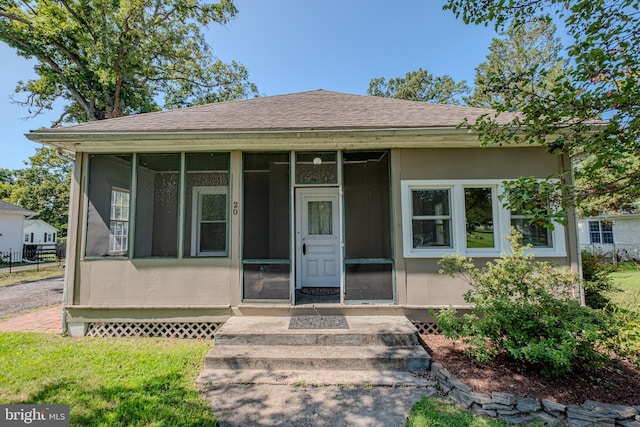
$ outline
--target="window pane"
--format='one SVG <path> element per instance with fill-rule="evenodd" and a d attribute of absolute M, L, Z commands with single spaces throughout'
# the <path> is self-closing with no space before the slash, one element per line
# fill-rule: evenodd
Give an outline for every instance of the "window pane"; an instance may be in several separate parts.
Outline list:
<path fill-rule="evenodd" d="M 227 246 L 226 223 L 228 212 L 229 153 L 186 153 L 186 160 L 185 224 L 184 241 L 184 256 L 197 256 L 199 252 L 219 252 L 213 255 L 226 255 Z M 211 236 L 202 236 L 203 227 L 198 221 L 222 221 L 225 229 L 224 238 L 224 245 L 218 244 L 218 249 L 203 249 L 203 245 L 209 248 Z M 198 247 L 198 236 L 200 236 L 200 242 Z"/>
<path fill-rule="evenodd" d="M 121 256 L 126 254 L 127 247 L 125 243 L 119 246 L 115 245 L 115 232 L 116 224 L 110 220 L 115 219 L 128 222 L 128 210 L 125 216 L 123 211 L 116 219 L 115 199 L 119 193 L 127 194 L 126 202 L 122 201 L 121 205 L 126 204 L 128 209 L 131 175 L 131 165 L 132 157 L 128 155 L 91 155 L 89 159 L 87 229 L 85 256 L 93 257 Z"/>
<path fill-rule="evenodd" d="M 290 209 L 289 205 L 290 195 L 290 165 L 288 153 L 245 153 L 243 157 L 243 171 L 244 211 L 243 259 L 290 259 Z"/>
<path fill-rule="evenodd" d="M 530 244 L 534 247 L 552 247 L 551 231 L 544 227 L 532 224 L 529 224 L 528 219 L 524 218 L 512 218 L 511 225 L 519 232 L 523 235 L 523 239 L 522 243 L 526 245 Z"/>
<path fill-rule="evenodd" d="M 135 239 L 135 257 L 141 257 L 158 256 L 173 257 L 177 256 L 178 190 L 179 184 L 180 154 L 149 154 L 139 156 L 137 170 L 137 187 Z"/>
<path fill-rule="evenodd" d="M 413 240 L 413 248 L 444 247 L 451 247 L 451 221 L 447 219 L 439 219 L 435 220 L 412 220 Z"/>
<path fill-rule="evenodd" d="M 442 190 L 416 190 L 412 191 L 413 211 L 413 216 L 446 216 L 450 215 L 449 200 L 449 190 L 444 189 Z"/>
<path fill-rule="evenodd" d="M 330 235 L 333 233 L 332 228 L 332 201 L 318 201 L 316 202 L 312 201 L 308 203 L 308 234 L 313 235 Z"/>
<path fill-rule="evenodd" d="M 466 235 L 467 248 L 495 248 L 492 196 L 492 188 L 464 188 L 465 203 Z"/>
<path fill-rule="evenodd" d="M 201 221 L 225 221 L 227 208 L 226 198 L 226 194 L 202 194 Z"/>
<path fill-rule="evenodd" d="M 200 243 L 199 252 L 224 252 L 226 249 L 226 222 L 216 222 L 214 223 L 202 223 L 200 226 Z"/>
<path fill-rule="evenodd" d="M 328 184 L 337 182 L 337 153 L 333 152 L 323 153 L 318 152 L 314 153 L 296 153 L 296 183 L 301 184 Z"/>

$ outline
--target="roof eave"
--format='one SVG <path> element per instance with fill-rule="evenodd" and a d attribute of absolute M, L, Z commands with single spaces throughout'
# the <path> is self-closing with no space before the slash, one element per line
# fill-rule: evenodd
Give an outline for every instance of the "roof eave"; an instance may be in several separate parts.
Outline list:
<path fill-rule="evenodd" d="M 292 129 L 268 130 L 167 131 L 151 132 L 147 131 L 125 132 L 95 132 L 33 131 L 26 135 L 28 139 L 63 149 L 71 153 L 81 152 L 150 151 L 164 149 L 175 151 L 209 149 L 214 145 L 216 150 L 227 150 L 240 149 L 247 150 L 268 149 L 307 150 L 322 145 L 323 149 L 330 148 L 334 149 L 405 148 L 466 148 L 479 146 L 477 134 L 465 128 L 451 127 L 432 127 L 428 128 L 344 129 Z"/>

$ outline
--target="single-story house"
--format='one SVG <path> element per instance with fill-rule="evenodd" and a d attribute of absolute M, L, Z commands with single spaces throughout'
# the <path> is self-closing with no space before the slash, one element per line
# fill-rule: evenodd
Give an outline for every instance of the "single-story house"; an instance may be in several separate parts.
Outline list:
<path fill-rule="evenodd" d="M 466 307 L 463 297 L 467 284 L 439 273 L 438 261 L 444 254 L 467 254 L 483 264 L 507 249 L 505 237 L 515 225 L 533 245 L 536 255 L 578 269 L 579 262 L 575 220 L 551 230 L 530 226 L 525 216 L 504 209 L 499 200 L 503 181 L 524 176 L 547 177 L 570 168 L 570 158 L 551 155 L 541 147 L 526 145 L 481 148 L 476 135 L 458 126 L 466 118 L 472 121 L 489 110 L 315 90 L 307 92 L 217 103 L 170 111 L 136 115 L 61 128 L 32 131 L 27 137 L 76 156 L 72 182 L 65 297 L 66 319 L 71 335 L 82 335 L 100 328 L 134 328 L 142 324 L 169 329 L 178 324 L 196 328 L 221 322 L 234 315 L 287 315 L 306 312 L 358 314 L 403 314 L 418 322 L 429 321 L 428 309 L 449 306 Z"/>
<path fill-rule="evenodd" d="M 25 246 L 55 246 L 59 232 L 60 231 L 50 224 L 40 219 L 36 219 L 34 220 L 25 220 L 23 228 L 24 242 L 23 240 Z"/>
<path fill-rule="evenodd" d="M 28 210 L 16 205 L 0 200 L 0 256 L 2 261 L 9 262 L 9 253 L 11 253 L 11 262 L 22 262 L 23 236 L 22 232 L 25 219 L 34 216 L 35 212 Z"/>
<path fill-rule="evenodd" d="M 607 255 L 616 254 L 617 260 L 621 261 L 636 260 L 640 259 L 640 212 L 622 212 L 615 214 L 605 214 L 595 217 L 580 218 L 578 225 L 578 237 L 581 249 L 596 253 L 601 253 Z"/>

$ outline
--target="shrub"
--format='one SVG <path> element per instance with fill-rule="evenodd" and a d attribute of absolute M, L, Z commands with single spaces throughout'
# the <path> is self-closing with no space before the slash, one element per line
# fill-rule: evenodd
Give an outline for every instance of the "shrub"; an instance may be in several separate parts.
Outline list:
<path fill-rule="evenodd" d="M 598 351 L 596 346 L 607 329 L 606 318 L 601 312 L 580 305 L 577 295 L 579 279 L 568 267 L 561 268 L 552 263 L 535 261 L 527 251 L 530 247 L 520 245 L 522 237 L 514 229 L 509 240 L 513 252 L 504 255 L 480 269 L 476 267 L 471 259 L 458 255 L 447 256 L 440 261 L 444 273 L 467 280 L 472 287 L 463 297 L 472 307 L 467 315 L 457 316 L 456 309 L 450 308 L 434 313 L 439 327 L 447 337 L 456 339 L 461 338 L 470 345 L 469 353 L 482 362 L 492 358 L 499 352 L 505 352 L 514 359 L 527 363 L 546 376 L 556 376 L 570 372 L 578 360 L 585 361 L 595 366 L 604 361 L 606 357 Z"/>
<path fill-rule="evenodd" d="M 612 272 L 612 266 L 606 263 L 605 256 L 601 253 L 592 253 L 588 251 L 582 251 L 581 255 L 582 261 L 583 286 L 585 294 L 585 303 L 589 306 L 596 309 L 601 309 L 607 306 L 611 302 L 605 293 L 613 290 L 613 281 L 609 274 Z"/>
<path fill-rule="evenodd" d="M 626 303 L 620 304 L 610 304 L 605 309 L 611 325 L 611 329 L 616 331 L 615 334 L 610 334 L 605 337 L 601 344 L 603 348 L 616 354 L 621 358 L 629 361 L 640 368 L 640 313 L 637 309 L 640 305 L 640 294 L 629 295 L 629 299 Z"/>

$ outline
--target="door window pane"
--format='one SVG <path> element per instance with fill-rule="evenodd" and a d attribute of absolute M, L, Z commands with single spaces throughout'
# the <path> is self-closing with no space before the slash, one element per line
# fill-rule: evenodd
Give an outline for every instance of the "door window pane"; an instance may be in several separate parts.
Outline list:
<path fill-rule="evenodd" d="M 333 234 L 332 227 L 332 201 L 310 201 L 308 204 L 308 235 L 329 235 Z"/>
<path fill-rule="evenodd" d="M 464 188 L 465 205 L 466 235 L 467 248 L 495 248 L 492 194 L 492 188 Z"/>
<path fill-rule="evenodd" d="M 146 154 L 138 156 L 137 177 L 137 190 L 135 236 L 135 257 L 159 256 L 168 257 L 177 257 L 178 198 L 179 188 L 180 154 Z"/>

